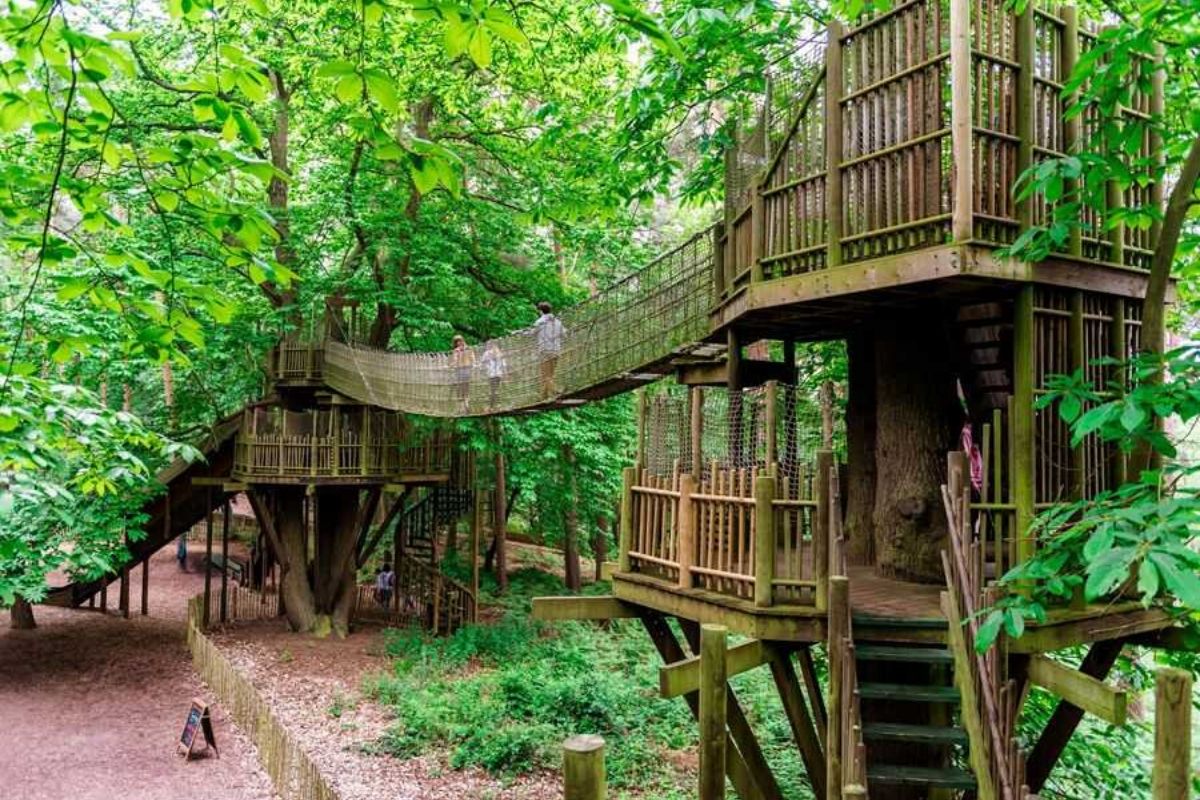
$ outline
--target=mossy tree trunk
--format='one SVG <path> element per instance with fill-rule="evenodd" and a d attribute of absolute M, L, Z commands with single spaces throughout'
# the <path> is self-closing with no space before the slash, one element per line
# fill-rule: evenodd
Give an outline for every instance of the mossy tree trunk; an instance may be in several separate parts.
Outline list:
<path fill-rule="evenodd" d="M 875 448 L 876 405 L 874 345 L 870 332 L 850 337 L 847 342 L 848 368 L 848 391 L 846 411 L 847 453 L 847 480 L 844 489 L 847 507 L 845 522 L 848 560 L 854 564 L 868 564 L 874 561 L 874 517 L 876 479 Z"/>
<path fill-rule="evenodd" d="M 935 584 L 944 581 L 940 557 L 948 532 L 939 489 L 944 479 L 946 453 L 955 445 L 962 415 L 957 399 L 950 347 L 945 326 L 933 313 L 923 313 L 878 325 L 873 345 L 875 369 L 875 479 L 873 523 L 876 570 L 882 576 Z"/>

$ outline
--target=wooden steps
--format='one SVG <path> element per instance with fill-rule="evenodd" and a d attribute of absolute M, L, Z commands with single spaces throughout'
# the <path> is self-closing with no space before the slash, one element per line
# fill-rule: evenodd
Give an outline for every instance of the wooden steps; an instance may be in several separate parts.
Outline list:
<path fill-rule="evenodd" d="M 861 682 L 859 686 L 859 695 L 865 699 L 871 699 L 920 703 L 940 703 L 957 704 L 960 698 L 958 689 L 950 686 Z"/>
<path fill-rule="evenodd" d="M 864 739 L 868 741 L 884 741 L 955 745 L 966 745 L 969 739 L 965 730 L 957 727 L 896 723 L 867 723 L 863 728 Z"/>
<path fill-rule="evenodd" d="M 856 646 L 855 654 L 859 661 L 898 661 L 912 663 L 925 663 L 948 664 L 953 663 L 953 655 L 948 649 L 939 647 L 896 646 L 863 644 Z"/>
<path fill-rule="evenodd" d="M 894 765 L 869 766 L 867 771 L 869 784 L 912 785 L 925 786 L 933 788 L 956 790 L 971 790 L 976 788 L 976 779 L 967 771 L 957 767 L 934 768 Z"/>

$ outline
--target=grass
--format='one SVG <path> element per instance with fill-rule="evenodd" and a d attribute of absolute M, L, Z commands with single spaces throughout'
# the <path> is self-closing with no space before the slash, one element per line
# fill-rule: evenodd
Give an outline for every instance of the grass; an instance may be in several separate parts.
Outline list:
<path fill-rule="evenodd" d="M 533 568 L 513 573 L 507 596 L 489 598 L 503 610 L 496 622 L 466 627 L 450 638 L 434 639 L 415 629 L 389 631 L 386 646 L 393 663 L 391 673 L 369 679 L 365 693 L 391 708 L 397 721 L 374 748 L 403 758 L 437 751 L 446 754 L 451 768 L 480 767 L 501 778 L 560 767 L 562 741 L 570 735 L 594 732 L 607 740 L 606 767 L 613 796 L 676 798 L 695 795 L 696 726 L 683 700 L 665 700 L 657 695 L 658 655 L 638 621 L 616 620 L 605 626 L 585 623 L 542 624 L 529 619 L 529 598 L 563 592 L 558 578 Z M 758 670 L 736 678 L 732 682 L 787 796 L 800 800 L 812 796 L 795 788 L 805 785 L 801 765 L 767 670 Z M 607 592 L 607 584 L 589 587 L 588 593 Z"/>

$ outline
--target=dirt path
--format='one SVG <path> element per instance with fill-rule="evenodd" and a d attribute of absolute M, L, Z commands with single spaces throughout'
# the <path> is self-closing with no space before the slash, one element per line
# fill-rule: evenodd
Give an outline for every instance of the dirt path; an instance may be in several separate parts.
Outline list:
<path fill-rule="evenodd" d="M 187 598 L 203 589 L 201 572 L 181 573 L 175 564 L 173 545 L 159 552 L 151 561 L 150 617 L 136 616 L 140 600 L 140 573 L 135 573 L 130 597 L 135 616 L 127 620 L 90 611 L 37 607 L 37 631 L 9 631 L 5 614 L 0 631 L 0 793 L 7 800 L 107 800 L 118 797 L 140 800 L 181 800 L 199 797 L 244 800 L 275 797 L 268 779 L 259 767 L 254 749 L 226 718 L 219 704 L 214 707 L 215 733 L 222 757 L 184 760 L 175 747 L 190 700 L 195 696 L 213 702 L 192 670 L 183 632 Z M 110 609 L 116 607 L 116 584 L 109 592 Z"/>

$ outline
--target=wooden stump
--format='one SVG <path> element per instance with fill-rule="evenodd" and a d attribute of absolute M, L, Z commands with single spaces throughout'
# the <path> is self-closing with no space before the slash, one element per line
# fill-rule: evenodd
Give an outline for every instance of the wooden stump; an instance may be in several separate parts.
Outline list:
<path fill-rule="evenodd" d="M 606 796 L 606 780 L 604 758 L 605 741 L 602 737 L 595 735 L 579 735 L 567 739 L 563 745 L 563 754 L 564 800 L 603 800 Z"/>

